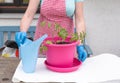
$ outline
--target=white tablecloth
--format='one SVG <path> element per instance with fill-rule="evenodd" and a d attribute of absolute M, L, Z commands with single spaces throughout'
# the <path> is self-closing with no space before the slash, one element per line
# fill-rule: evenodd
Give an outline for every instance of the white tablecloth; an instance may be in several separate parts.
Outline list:
<path fill-rule="evenodd" d="M 88 58 L 86 60 L 78 70 L 73 72 L 67 73 L 59 73 L 51 71 L 47 69 L 44 63 L 45 59 L 46 58 L 38 58 L 37 65 L 35 73 L 30 74 L 24 73 L 22 69 L 22 66 L 21 61 L 19 64 L 16 70 L 12 79 L 13 82 L 21 82 L 19 81 L 28 82 L 74 82 L 83 83 L 94 82 L 98 82 L 112 80 L 120 80 L 120 57 L 117 56 L 112 54 L 100 54 L 102 55 L 98 55 L 94 57 Z"/>

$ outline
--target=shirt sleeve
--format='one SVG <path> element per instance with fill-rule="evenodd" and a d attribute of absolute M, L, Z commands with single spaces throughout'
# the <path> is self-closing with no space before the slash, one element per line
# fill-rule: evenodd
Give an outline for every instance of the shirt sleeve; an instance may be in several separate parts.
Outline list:
<path fill-rule="evenodd" d="M 85 0 L 75 0 L 75 2 L 83 2 Z"/>

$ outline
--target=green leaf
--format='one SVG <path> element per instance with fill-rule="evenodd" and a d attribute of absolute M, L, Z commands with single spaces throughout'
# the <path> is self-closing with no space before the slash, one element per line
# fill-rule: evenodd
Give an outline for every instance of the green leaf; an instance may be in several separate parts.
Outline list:
<path fill-rule="evenodd" d="M 73 35 L 72 33 L 71 41 L 75 41 L 79 40 L 79 38 L 78 33 L 74 33 Z"/>
<path fill-rule="evenodd" d="M 62 27 L 58 33 L 58 36 L 62 38 L 64 40 L 67 38 L 68 34 L 67 30 L 63 28 Z"/>
<path fill-rule="evenodd" d="M 40 53 L 44 53 L 43 52 L 48 50 L 48 48 L 47 47 L 43 45 L 43 46 L 40 47 Z"/>
<path fill-rule="evenodd" d="M 48 24 L 48 28 L 50 28 L 51 27 L 51 23 L 49 22 Z"/>
<path fill-rule="evenodd" d="M 45 27 L 46 23 L 45 21 L 41 22 L 40 25 L 41 27 Z"/>
<path fill-rule="evenodd" d="M 83 43 L 85 38 L 86 34 L 85 32 L 80 32 L 80 37 L 81 43 Z"/>
<path fill-rule="evenodd" d="M 55 24 L 55 30 L 58 31 L 59 31 L 61 27 L 60 24 L 56 23 Z"/>
<path fill-rule="evenodd" d="M 52 44 L 52 41 L 48 40 L 47 39 L 46 44 Z"/>
<path fill-rule="evenodd" d="M 80 40 L 82 40 L 82 36 L 83 38 L 82 33 L 82 32 L 80 32 Z"/>

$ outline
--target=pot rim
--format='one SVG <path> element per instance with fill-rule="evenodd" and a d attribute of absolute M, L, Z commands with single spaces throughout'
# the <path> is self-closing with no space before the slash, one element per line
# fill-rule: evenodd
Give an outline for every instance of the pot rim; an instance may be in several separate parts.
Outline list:
<path fill-rule="evenodd" d="M 61 47 L 65 46 L 63 47 L 76 45 L 80 43 L 80 41 L 74 41 L 68 44 L 46 44 L 44 41 L 44 45 L 47 46 L 48 46 Z M 51 37 L 49 37 L 45 39 L 45 41 L 48 40 L 54 39 Z M 53 37 L 56 38 L 61 39 L 58 37 Z M 71 37 L 66 37 L 69 38 Z"/>

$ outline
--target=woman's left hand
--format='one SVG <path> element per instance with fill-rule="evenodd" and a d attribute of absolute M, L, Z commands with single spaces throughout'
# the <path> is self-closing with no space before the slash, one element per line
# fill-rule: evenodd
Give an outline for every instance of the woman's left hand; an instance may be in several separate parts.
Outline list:
<path fill-rule="evenodd" d="M 77 46 L 78 59 L 83 62 L 84 62 L 87 57 L 87 53 L 86 50 L 85 50 L 83 45 L 81 45 Z"/>

